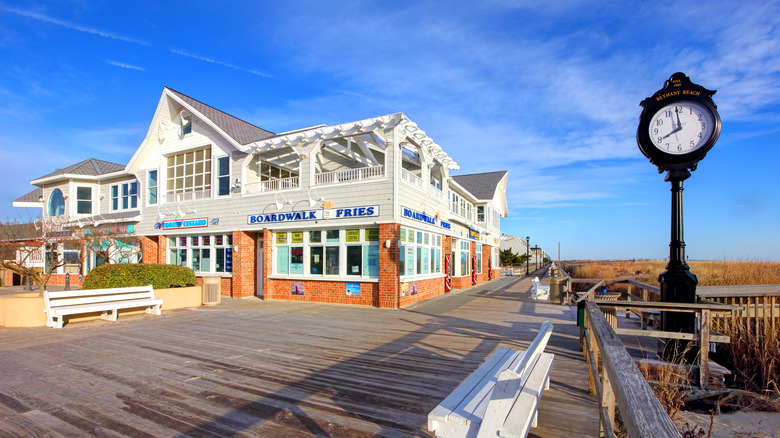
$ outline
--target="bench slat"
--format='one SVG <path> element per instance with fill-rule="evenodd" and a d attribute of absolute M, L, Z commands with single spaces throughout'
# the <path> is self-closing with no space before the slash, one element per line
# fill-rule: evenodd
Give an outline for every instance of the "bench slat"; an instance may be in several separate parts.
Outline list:
<path fill-rule="evenodd" d="M 542 396 L 542 392 L 547 385 L 554 355 L 542 352 L 522 390 L 511 408 L 503 425 L 499 431 L 499 436 L 506 438 L 523 438 L 527 437 L 535 416 Z"/>
<path fill-rule="evenodd" d="M 52 309 L 53 315 L 69 315 L 81 313 L 89 313 L 117 309 L 124 309 L 136 307 L 145 307 L 157 305 L 162 305 L 162 299 L 150 299 L 148 300 L 144 300 L 122 301 L 106 303 L 98 303 L 91 305 L 84 305 Z"/>
<path fill-rule="evenodd" d="M 485 385 L 491 378 L 496 378 L 501 365 L 507 361 L 513 355 L 514 351 L 507 348 L 499 348 L 479 367 L 469 376 L 433 410 L 429 414 L 429 426 L 432 420 L 442 422 L 448 420 L 453 411 L 457 410 L 459 406 L 480 384 Z"/>
<path fill-rule="evenodd" d="M 150 284 L 146 286 L 103 289 L 86 289 L 66 291 L 45 291 L 45 294 L 48 294 L 49 298 L 53 299 L 75 297 L 85 296 L 106 295 L 111 295 L 136 292 L 153 292 L 153 288 Z"/>
<path fill-rule="evenodd" d="M 154 299 L 153 294 L 148 293 L 130 293 L 115 295 L 104 295 L 91 297 L 71 298 L 50 300 L 50 306 L 52 309 L 56 308 L 96 303 L 105 303 L 123 301 L 147 299 Z"/>

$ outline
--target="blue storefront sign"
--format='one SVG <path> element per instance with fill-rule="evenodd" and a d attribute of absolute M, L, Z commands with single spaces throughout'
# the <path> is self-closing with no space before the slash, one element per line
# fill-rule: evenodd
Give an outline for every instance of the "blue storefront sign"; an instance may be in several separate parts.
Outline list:
<path fill-rule="evenodd" d="M 450 230 L 452 225 L 448 222 L 439 219 L 433 216 L 420 212 L 404 207 L 402 207 L 401 210 L 403 217 L 427 223 L 428 224 Z"/>
<path fill-rule="evenodd" d="M 315 220 L 363 217 L 373 217 L 379 215 L 379 205 L 372 206 L 364 206 L 344 208 L 313 210 L 293 212 L 252 215 L 247 216 L 247 224 L 275 223 L 294 222 Z"/>
<path fill-rule="evenodd" d="M 163 230 L 174 229 L 180 229 L 195 228 L 208 227 L 208 217 L 202 218 L 196 218 L 183 220 L 179 220 L 163 221 L 161 227 Z"/>

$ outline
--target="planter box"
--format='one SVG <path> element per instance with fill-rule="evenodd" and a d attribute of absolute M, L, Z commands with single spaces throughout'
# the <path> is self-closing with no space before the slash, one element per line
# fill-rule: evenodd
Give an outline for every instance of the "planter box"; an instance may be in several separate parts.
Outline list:
<path fill-rule="evenodd" d="M 0 296 L 0 326 L 7 327 L 38 327 L 47 325 L 44 311 L 44 299 L 36 292 L 4 296 Z M 176 309 L 201 306 L 202 292 L 201 285 L 183 288 L 155 289 L 155 298 L 163 299 L 162 311 L 166 311 Z M 99 313 L 78 315 L 68 318 L 68 322 L 73 322 L 94 319 L 99 319 Z M 120 310 L 119 315 L 144 314 L 146 310 Z"/>

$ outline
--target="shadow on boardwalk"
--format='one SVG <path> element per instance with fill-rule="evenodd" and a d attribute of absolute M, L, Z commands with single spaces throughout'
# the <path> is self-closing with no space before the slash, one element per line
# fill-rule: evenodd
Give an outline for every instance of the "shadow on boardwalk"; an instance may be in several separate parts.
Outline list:
<path fill-rule="evenodd" d="M 527 291 L 531 281 L 525 278 L 505 278 L 399 311 L 329 305 L 225 299 L 221 306 L 166 312 L 161 316 L 131 316 L 112 324 L 102 321 L 75 323 L 62 329 L 0 329 L 0 436 L 81 435 L 174 436 L 427 436 L 427 413 L 499 346 L 524 349 L 530 344 L 544 319 L 557 325 L 546 350 L 555 354 L 550 391 L 545 392 L 539 411 L 539 428 L 531 430 L 531 436 L 595 436 L 598 430 L 595 399 L 587 394 L 586 366 L 578 350 L 577 332 L 568 307 L 530 302 Z"/>

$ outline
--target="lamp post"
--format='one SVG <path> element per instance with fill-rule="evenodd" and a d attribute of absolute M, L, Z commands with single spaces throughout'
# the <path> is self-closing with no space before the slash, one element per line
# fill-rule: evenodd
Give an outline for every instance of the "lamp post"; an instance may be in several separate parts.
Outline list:
<path fill-rule="evenodd" d="M 528 235 L 526 238 L 526 276 L 530 275 L 529 274 L 530 254 L 529 255 L 530 243 L 530 238 Z"/>

